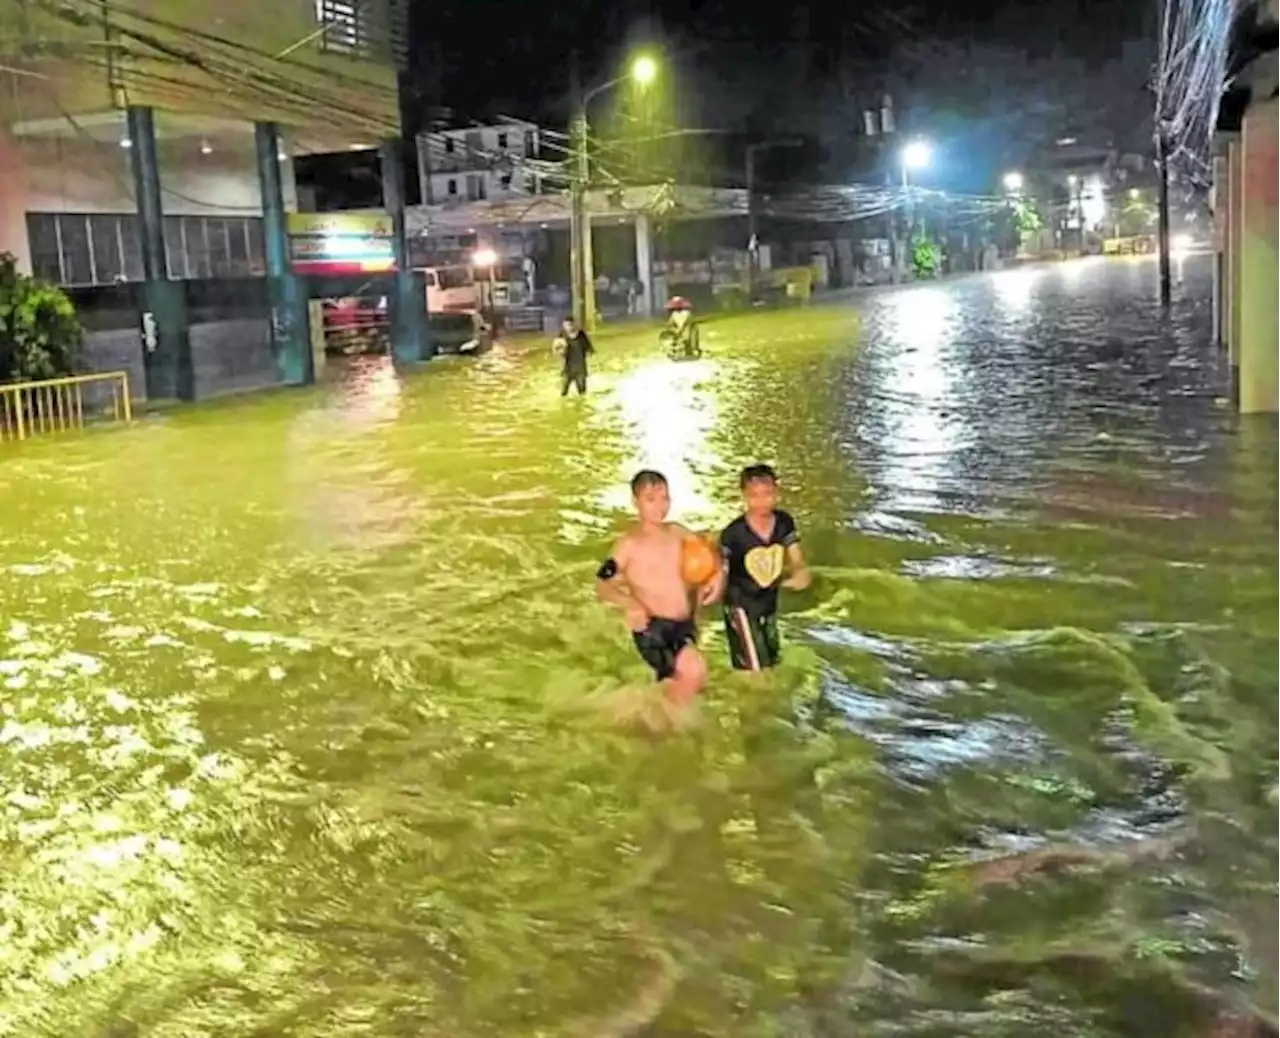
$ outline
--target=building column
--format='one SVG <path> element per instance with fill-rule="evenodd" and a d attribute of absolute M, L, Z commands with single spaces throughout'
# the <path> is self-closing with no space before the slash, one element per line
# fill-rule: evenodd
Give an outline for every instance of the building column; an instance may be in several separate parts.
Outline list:
<path fill-rule="evenodd" d="M 1225 352 L 1229 352 L 1229 311 L 1226 290 L 1230 280 L 1228 236 L 1229 162 L 1228 155 L 1219 135 L 1215 139 L 1215 153 L 1212 160 L 1212 185 L 1210 191 L 1210 204 L 1212 215 L 1214 267 L 1212 286 L 1212 321 L 1214 344 Z"/>
<path fill-rule="evenodd" d="M 191 401 L 195 397 L 194 370 L 186 316 L 186 297 L 183 283 L 170 281 L 163 229 L 163 215 L 153 114 L 150 107 L 131 106 L 127 110 L 127 130 L 139 223 L 140 242 L 145 280 L 142 289 L 142 318 L 143 356 L 147 397 L 152 400 L 175 399 Z"/>
<path fill-rule="evenodd" d="M 1227 288 L 1224 300 L 1232 397 L 1238 405 L 1240 322 L 1240 264 L 1243 229 L 1243 161 L 1241 143 L 1237 134 L 1229 143 L 1226 187 L 1228 211 L 1227 216 Z"/>
<path fill-rule="evenodd" d="M 292 271 L 289 256 L 282 181 L 280 172 L 281 152 L 279 132 L 276 123 L 255 123 L 255 146 L 263 214 L 263 232 L 268 284 L 273 349 L 279 380 L 286 385 L 306 385 L 315 382 L 315 368 L 310 339 L 308 297 L 303 280 Z"/>
<path fill-rule="evenodd" d="M 658 303 L 654 296 L 651 226 L 649 216 L 644 213 L 638 213 L 634 219 L 637 275 L 642 287 L 641 314 L 652 317 L 657 310 Z"/>
<path fill-rule="evenodd" d="M 392 221 L 395 259 L 395 288 L 391 303 L 393 356 L 398 361 L 411 363 L 428 359 L 431 354 L 426 314 L 425 279 L 411 268 L 407 244 L 403 153 L 400 139 L 390 139 L 383 142 L 380 153 L 384 206 Z"/>
<path fill-rule="evenodd" d="M 1276 413 L 1280 408 L 1280 391 L 1278 387 L 1280 340 L 1280 322 L 1277 315 L 1276 288 L 1278 275 L 1277 252 L 1277 130 L 1280 117 L 1280 105 L 1274 97 L 1264 102 L 1251 104 L 1244 117 L 1241 136 L 1242 200 L 1239 282 L 1239 337 L 1236 357 L 1239 367 L 1239 407 L 1241 414 Z"/>

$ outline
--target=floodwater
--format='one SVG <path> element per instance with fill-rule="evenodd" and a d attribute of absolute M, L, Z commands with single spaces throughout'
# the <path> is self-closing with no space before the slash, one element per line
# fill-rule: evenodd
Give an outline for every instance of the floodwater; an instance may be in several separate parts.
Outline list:
<path fill-rule="evenodd" d="M 1206 336 L 1208 264 L 1188 259 L 1172 315 L 1159 315 L 1150 263 L 1098 260 L 869 294 L 841 307 L 723 319 L 706 325 L 707 359 L 678 365 L 657 357 L 649 332 L 603 337 L 588 399 L 561 401 L 550 354 L 512 349 L 477 361 L 442 361 L 405 378 L 372 361 L 331 386 L 170 412 L 123 429 L 27 446 L 0 459 L 0 1035 L 45 1038 L 649 1036 L 989 1038 L 1273 1035 L 1276 1006 L 1277 457 L 1275 425 L 1233 419 Z M 700 729 L 659 740 L 616 731 L 595 704 L 646 676 L 617 617 L 593 601 L 592 573 L 627 514 L 626 478 L 643 463 L 669 475 L 678 519 L 711 530 L 735 514 L 737 468 L 760 458 L 777 464 L 817 576 L 812 590 L 786 600 L 786 664 L 768 685 L 731 676 L 713 617 L 703 638 L 714 669 Z"/>

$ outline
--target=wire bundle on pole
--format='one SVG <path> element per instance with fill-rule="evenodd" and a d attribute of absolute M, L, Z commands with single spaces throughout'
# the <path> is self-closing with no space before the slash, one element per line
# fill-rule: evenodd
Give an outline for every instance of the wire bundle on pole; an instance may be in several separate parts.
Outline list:
<path fill-rule="evenodd" d="M 1206 184 L 1209 178 L 1211 141 L 1220 102 L 1226 84 L 1231 36 L 1238 0 L 1161 0 L 1160 46 L 1154 84 L 1155 102 L 1155 130 L 1165 161 L 1185 174 L 1193 183 Z"/>

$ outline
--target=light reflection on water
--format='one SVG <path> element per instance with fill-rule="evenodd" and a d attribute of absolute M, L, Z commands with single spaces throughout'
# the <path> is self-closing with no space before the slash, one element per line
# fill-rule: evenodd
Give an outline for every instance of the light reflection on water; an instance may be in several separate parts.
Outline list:
<path fill-rule="evenodd" d="M 618 474 L 619 484 L 609 487 L 601 502 L 606 509 L 629 510 L 632 506 L 628 483 L 634 472 L 646 467 L 663 473 L 668 480 L 673 506 L 672 519 L 696 526 L 710 523 L 721 513 L 713 499 L 707 495 L 708 476 L 723 468 L 712 446 L 712 433 L 718 421 L 715 397 L 708 385 L 716 371 L 713 360 L 679 362 L 653 361 L 639 365 L 613 382 L 611 402 L 619 409 L 629 450 Z"/>
<path fill-rule="evenodd" d="M 690 365 L 653 360 L 651 335 L 607 337 L 588 399 L 558 401 L 553 359 L 517 352 L 402 377 L 375 363 L 336 387 L 175 414 L 123 433 L 33 449 L 0 462 L 2 485 L 23 488 L 0 514 L 0 866 L 0 1035 L 243 1038 L 259 1035 L 740 1034 L 981 1036 L 1041 1033 L 1207 1035 L 1224 1026 L 1206 991 L 1275 1011 L 1269 939 L 1255 924 L 1274 913 L 1275 441 L 1238 436 L 1212 404 L 1212 369 L 1163 361 L 1194 356 L 1196 310 L 1145 324 L 1143 268 L 1098 266 L 867 295 L 860 341 L 837 312 L 814 309 L 709 323 L 710 358 Z M 645 680 L 619 619 L 592 602 L 590 574 L 628 500 L 624 481 L 643 464 L 666 472 L 679 518 L 714 528 L 736 507 L 735 468 L 762 458 L 778 462 L 818 577 L 814 592 L 786 599 L 787 662 L 771 684 L 736 682 L 711 636 L 712 690 L 698 737 L 664 742 L 624 737 L 599 722 L 592 695 Z M 1113 508 L 1135 474 L 1221 508 Z M 1035 500 L 1073 478 L 1070 522 L 1036 511 L 1003 521 L 1011 493 Z M 1127 406 L 1147 367 L 1174 373 L 1177 404 Z M 1108 328 L 1127 336 L 1123 365 L 1111 362 Z"/>

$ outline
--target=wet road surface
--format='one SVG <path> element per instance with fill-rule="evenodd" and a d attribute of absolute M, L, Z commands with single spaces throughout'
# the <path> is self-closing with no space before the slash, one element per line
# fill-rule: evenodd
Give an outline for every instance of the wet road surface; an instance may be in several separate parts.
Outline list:
<path fill-rule="evenodd" d="M 563 401 L 549 354 L 512 350 L 399 378 L 385 364 L 362 364 L 337 386 L 205 406 L 0 458 L 0 798 L 0 1035 L 219 1038 L 268 1035 L 1215 1036 L 1271 1033 L 1276 1009 L 1276 427 L 1232 419 L 1208 328 L 1207 264 L 1188 259 L 1173 312 L 1159 314 L 1150 263 L 1097 260 L 868 294 L 845 306 L 709 321 L 704 361 L 674 365 L 657 356 L 648 332 L 604 336 L 588 399 Z M 626 478 L 642 464 L 666 471 L 679 519 L 712 530 L 735 514 L 737 468 L 763 458 L 779 468 L 818 580 L 785 604 L 786 663 L 769 686 L 750 685 L 728 673 L 716 622 L 705 624 L 713 681 L 699 733 L 655 742 L 614 731 L 594 704 L 645 677 L 618 619 L 593 602 L 590 576 L 627 514 Z"/>

